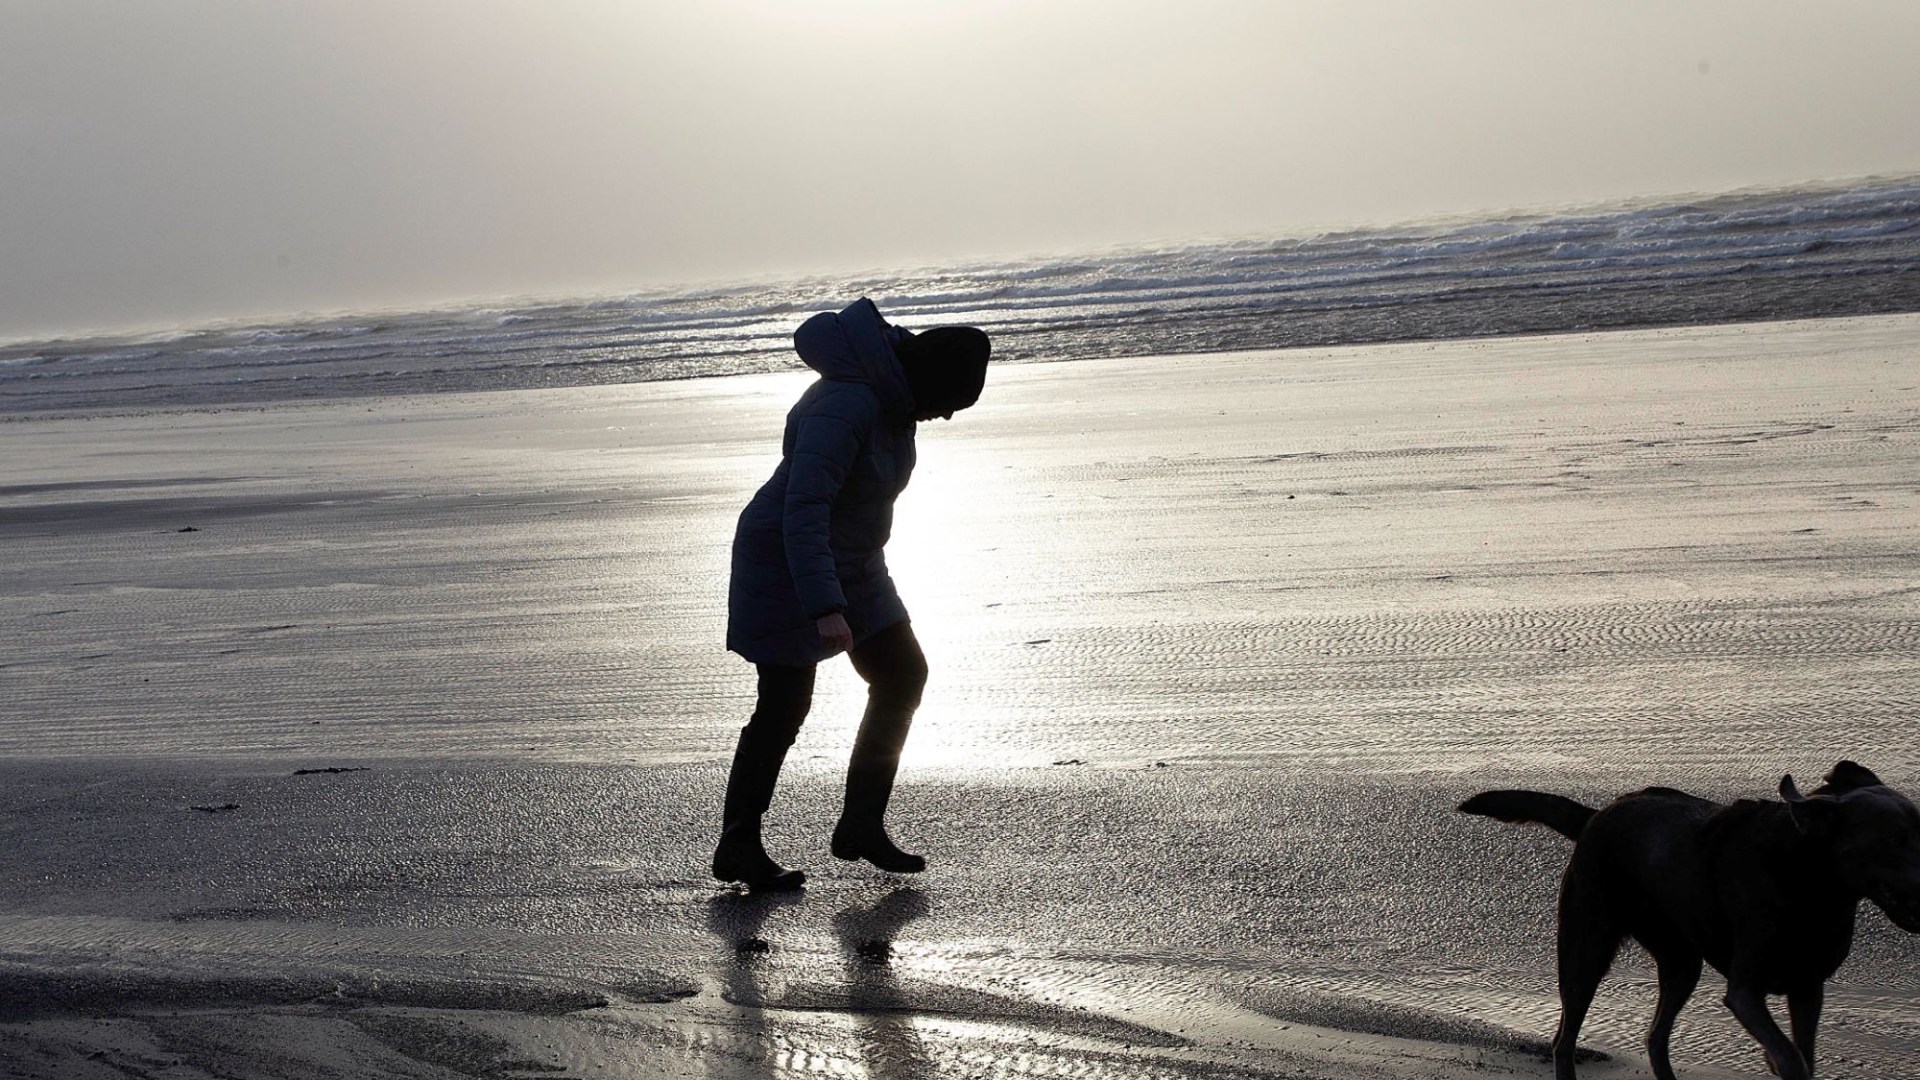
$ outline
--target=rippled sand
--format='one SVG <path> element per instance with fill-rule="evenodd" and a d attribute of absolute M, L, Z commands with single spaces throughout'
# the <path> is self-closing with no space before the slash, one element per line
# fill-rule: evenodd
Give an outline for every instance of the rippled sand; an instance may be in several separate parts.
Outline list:
<path fill-rule="evenodd" d="M 1551 912 L 1564 842 L 1450 812 L 1472 790 L 1520 783 L 1596 799 L 1656 781 L 1720 797 L 1767 796 L 1782 771 L 1810 780 L 1843 755 L 1920 794 L 1920 554 L 1920 318 L 1895 318 L 1030 366 L 998 370 L 979 409 L 922 430 L 922 466 L 901 505 L 893 562 L 934 668 L 894 819 L 936 866 L 911 882 L 832 862 L 823 847 L 859 690 L 841 664 L 829 671 L 770 828 L 776 849 L 816 875 L 802 900 L 742 899 L 703 877 L 726 755 L 751 700 L 751 669 L 719 650 L 731 517 L 773 464 L 781 416 L 805 378 L 785 376 L 0 424 L 0 625 L 10 646 L 0 666 L 0 1075 L 483 1076 L 1545 1076 L 1534 1054 L 1553 1027 Z M 1831 987 L 1822 1076 L 1891 1077 L 1920 1056 L 1920 947 L 1866 908 L 1852 959 Z M 1593 1077 L 1640 1075 L 1652 973 L 1637 954 L 1624 959 L 1588 1028 Z M 1681 1022 L 1674 1053 L 1687 1076 L 1763 1075 L 1708 979 Z"/>

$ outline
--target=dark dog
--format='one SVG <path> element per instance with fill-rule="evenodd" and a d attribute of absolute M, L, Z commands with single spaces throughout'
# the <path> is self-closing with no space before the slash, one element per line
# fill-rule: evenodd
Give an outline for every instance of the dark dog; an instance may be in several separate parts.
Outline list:
<path fill-rule="evenodd" d="M 1667 1047 L 1674 1020 L 1697 984 L 1703 960 L 1727 977 L 1726 1005 L 1762 1048 L 1774 1072 L 1784 1080 L 1809 1080 L 1825 982 L 1850 951 L 1857 903 L 1867 897 L 1908 932 L 1920 932 L 1920 810 L 1863 766 L 1842 760 L 1812 794 L 1801 795 L 1789 774 L 1779 784 L 1784 802 L 1741 800 L 1724 806 L 1671 789 L 1658 787 L 1623 796 L 1599 811 L 1560 796 L 1528 791 L 1487 791 L 1468 799 L 1459 810 L 1511 822 L 1543 824 L 1577 842 L 1561 884 L 1557 966 L 1563 1017 L 1553 1043 L 1556 1080 L 1574 1080 L 1575 1041 L 1592 999 L 1622 940 L 1630 934 L 1656 960 L 1660 998 L 1646 1048 L 1658 1080 L 1674 1080 Z M 1767 1009 L 1766 995 L 1786 994 L 1792 1035 L 1790 1042 Z"/>

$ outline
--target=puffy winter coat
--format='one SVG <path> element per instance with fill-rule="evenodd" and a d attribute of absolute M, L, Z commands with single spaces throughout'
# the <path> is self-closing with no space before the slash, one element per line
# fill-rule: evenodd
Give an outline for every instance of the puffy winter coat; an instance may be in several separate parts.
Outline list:
<path fill-rule="evenodd" d="M 823 658 L 816 620 L 834 611 L 844 614 L 857 644 L 875 632 L 909 618 L 884 562 L 883 549 L 890 535 L 894 501 L 907 484 L 915 462 L 913 398 L 892 345 L 911 334 L 887 324 L 872 301 L 862 298 L 838 313 L 824 312 L 807 319 L 795 333 L 795 348 L 802 360 L 820 374 L 787 415 L 782 445 L 783 460 L 739 516 L 732 550 L 727 647 L 752 662 L 804 667 Z"/>

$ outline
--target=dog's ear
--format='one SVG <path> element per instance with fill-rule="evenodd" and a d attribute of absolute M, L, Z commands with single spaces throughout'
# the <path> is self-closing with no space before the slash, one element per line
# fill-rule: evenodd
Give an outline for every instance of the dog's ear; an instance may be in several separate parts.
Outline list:
<path fill-rule="evenodd" d="M 1824 783 L 1828 788 L 1838 790 L 1850 790 L 1861 787 L 1879 785 L 1883 782 L 1870 770 L 1850 760 L 1842 760 L 1824 777 Z"/>
<path fill-rule="evenodd" d="M 1790 773 L 1785 774 L 1780 782 L 1779 792 L 1786 803 L 1792 820 L 1797 830 L 1804 835 L 1820 835 L 1825 831 L 1838 805 L 1838 801 L 1828 795 L 1805 796 L 1797 788 Z"/>

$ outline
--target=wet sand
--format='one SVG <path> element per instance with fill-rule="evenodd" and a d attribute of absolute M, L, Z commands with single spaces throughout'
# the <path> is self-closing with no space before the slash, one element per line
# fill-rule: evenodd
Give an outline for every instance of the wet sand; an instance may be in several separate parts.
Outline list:
<path fill-rule="evenodd" d="M 833 862 L 823 849 L 859 691 L 843 664 L 829 670 L 769 827 L 774 848 L 815 875 L 801 899 L 740 898 L 703 876 L 727 753 L 751 700 L 751 669 L 719 650 L 731 518 L 768 469 L 800 375 L 0 423 L 0 624 L 11 647 L 0 663 L 0 1076 L 159 1076 L 1536 1076 L 1553 1019 L 1551 913 L 1564 842 L 1450 812 L 1475 789 L 1520 784 L 1596 799 L 1655 782 L 1718 797 L 1766 796 L 1786 770 L 1807 781 L 1847 756 L 1918 792 L 1920 320 L 1895 318 L 1003 367 L 977 410 L 923 429 L 921 469 L 901 503 L 892 560 L 935 670 L 896 803 L 896 830 L 936 864 L 911 881 Z M 1821 1076 L 1899 1076 L 1920 1052 L 1920 947 L 1867 906 L 1852 959 L 1830 987 Z M 1582 1076 L 1646 1076 L 1638 1044 L 1653 1002 L 1649 965 L 1628 954 L 1605 990 L 1584 1041 L 1606 1055 Z M 1674 1057 L 1686 1076 L 1763 1076 L 1710 976 L 1679 1024 Z"/>

